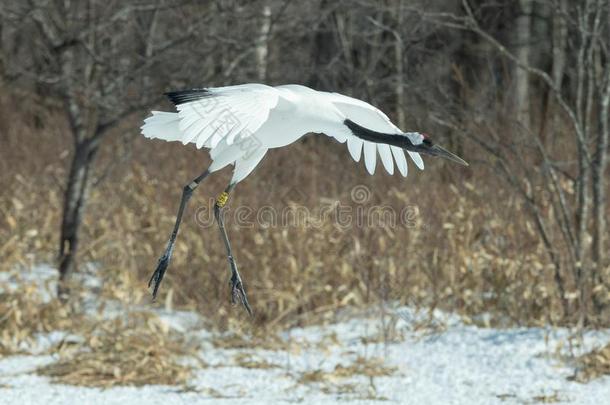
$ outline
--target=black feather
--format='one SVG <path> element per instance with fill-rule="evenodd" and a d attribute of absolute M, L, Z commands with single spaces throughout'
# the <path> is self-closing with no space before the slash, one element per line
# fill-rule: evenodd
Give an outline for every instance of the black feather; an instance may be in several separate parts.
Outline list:
<path fill-rule="evenodd" d="M 395 146 L 409 150 L 414 150 L 415 146 L 413 145 L 408 137 L 397 134 L 391 134 L 378 132 L 364 127 L 348 119 L 343 122 L 357 138 L 375 143 L 380 143 Z"/>
<path fill-rule="evenodd" d="M 192 89 L 176 91 L 172 91 L 164 93 L 174 105 L 178 106 L 178 105 L 202 99 L 203 98 L 209 97 L 213 94 L 208 89 L 204 88 L 195 88 L 197 89 Z"/>

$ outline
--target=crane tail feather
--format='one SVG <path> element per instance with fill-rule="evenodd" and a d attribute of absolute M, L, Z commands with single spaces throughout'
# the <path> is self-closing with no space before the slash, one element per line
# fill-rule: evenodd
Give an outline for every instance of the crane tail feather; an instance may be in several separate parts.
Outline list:
<path fill-rule="evenodd" d="M 173 141 L 180 140 L 182 135 L 179 126 L 179 117 L 177 113 L 157 111 L 153 111 L 151 116 L 144 120 L 144 124 L 141 128 L 141 132 L 145 137 L 155 139 L 153 138 L 162 139 L 168 141 Z"/>

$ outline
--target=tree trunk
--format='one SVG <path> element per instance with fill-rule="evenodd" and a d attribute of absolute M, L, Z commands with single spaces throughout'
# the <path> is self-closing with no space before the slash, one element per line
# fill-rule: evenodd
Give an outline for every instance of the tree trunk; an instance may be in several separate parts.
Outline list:
<path fill-rule="evenodd" d="M 262 11 L 262 21 L 259 36 L 258 43 L 256 47 L 257 63 L 257 71 L 258 79 L 262 82 L 266 82 L 268 60 L 269 38 L 271 23 L 271 9 L 269 4 L 265 4 Z"/>
<path fill-rule="evenodd" d="M 60 275 L 58 287 L 58 294 L 59 298 L 65 300 L 69 294 L 69 279 L 75 268 L 75 257 L 79 242 L 79 233 L 82 216 L 87 197 L 90 180 L 90 171 L 98 147 L 93 147 L 89 141 L 85 140 L 76 144 L 74 154 L 72 160 L 64 197 L 64 202 L 62 215 L 61 232 L 59 251 L 59 271 Z"/>
<path fill-rule="evenodd" d="M 397 2 L 396 19 L 396 37 L 394 43 L 396 74 L 397 78 L 396 87 L 396 99 L 397 109 L 396 114 L 398 126 L 403 130 L 405 130 L 406 119 L 404 109 L 405 109 L 404 84 L 403 85 L 404 77 L 404 66 L 403 41 L 398 32 L 404 23 L 404 12 L 402 6 L 402 0 Z"/>
<path fill-rule="evenodd" d="M 552 44 L 552 69 L 551 74 L 552 80 L 558 92 L 561 93 L 564 73 L 566 65 L 566 48 L 567 32 L 566 15 L 568 7 L 566 0 L 559 0 L 558 4 L 552 12 L 552 26 L 551 30 Z M 546 98 L 540 132 L 543 143 L 547 148 L 555 146 L 555 142 L 548 142 L 550 137 L 555 136 L 559 132 L 560 126 L 560 114 L 557 110 L 556 100 L 551 89 L 547 89 Z M 549 153 L 552 154 L 552 149 Z"/>
<path fill-rule="evenodd" d="M 560 93 L 566 62 L 566 53 L 567 27 L 565 14 L 567 14 L 568 10 L 567 0 L 560 0 L 557 9 L 553 11 L 552 30 L 552 53 L 553 57 L 552 64 L 552 76 L 553 82 L 557 87 L 557 89 Z"/>
<path fill-rule="evenodd" d="M 531 19 L 532 5 L 532 0 L 520 0 L 520 14 L 516 22 L 516 34 L 517 48 L 516 55 L 520 62 L 526 65 L 530 66 Z M 530 127 L 530 91 L 529 72 L 515 65 L 514 69 L 515 91 L 515 109 L 516 117 L 522 126 Z"/>
<path fill-rule="evenodd" d="M 336 41 L 334 32 L 333 13 L 329 11 L 334 3 L 327 0 L 322 0 L 320 4 L 320 12 L 324 17 L 319 23 L 314 33 L 313 44 L 311 48 L 312 59 L 310 76 L 307 81 L 307 85 L 317 90 L 330 91 L 339 87 L 337 80 L 336 75 L 329 75 L 328 66 L 339 51 Z"/>
<path fill-rule="evenodd" d="M 606 87 L 602 93 L 601 109 L 599 116 L 600 123 L 599 128 L 600 133 L 596 149 L 596 155 L 593 167 L 593 218 L 594 224 L 593 231 L 592 258 L 596 266 L 593 277 L 593 283 L 596 284 L 602 281 L 601 276 L 606 263 L 605 237 L 606 233 L 606 174 L 610 133 L 609 113 L 610 105 L 610 66 L 606 66 Z M 610 20 L 610 9 L 608 12 Z"/>

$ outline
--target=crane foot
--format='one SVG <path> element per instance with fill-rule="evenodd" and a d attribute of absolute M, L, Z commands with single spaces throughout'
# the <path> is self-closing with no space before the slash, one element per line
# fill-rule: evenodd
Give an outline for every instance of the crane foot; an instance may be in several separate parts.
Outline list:
<path fill-rule="evenodd" d="M 250 316 L 253 316 L 253 313 L 249 304 L 247 296 L 240 276 L 237 271 L 233 271 L 231 278 L 231 301 L 234 306 L 240 301 Z"/>
<path fill-rule="evenodd" d="M 155 301 L 160 284 L 169 265 L 169 264 L 173 250 L 173 243 L 170 242 L 167 247 L 163 255 L 159 258 L 157 266 L 149 281 L 148 285 L 149 289 L 153 285 L 153 290 L 152 294 Z"/>

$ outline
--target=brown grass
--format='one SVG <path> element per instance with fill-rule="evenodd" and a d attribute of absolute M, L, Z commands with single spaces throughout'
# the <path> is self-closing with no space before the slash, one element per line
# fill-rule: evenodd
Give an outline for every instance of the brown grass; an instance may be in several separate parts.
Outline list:
<path fill-rule="evenodd" d="M 411 165 L 408 179 L 380 173 L 370 178 L 362 165 L 352 162 L 344 146 L 320 137 L 311 136 L 290 147 L 271 151 L 258 169 L 234 191 L 228 207 L 249 206 L 254 212 L 269 206 L 279 211 L 296 204 L 305 207 L 315 216 L 323 208 L 338 201 L 364 213 L 364 220 L 376 216 L 375 206 L 385 205 L 399 212 L 409 206 L 414 214 L 412 226 L 339 226 L 330 218 L 315 226 L 268 226 L 256 223 L 247 228 L 237 226 L 229 213 L 228 229 L 255 314 L 253 323 L 241 308 L 229 305 L 229 273 L 224 248 L 215 226 L 203 227 L 195 221 L 195 214 L 211 207 L 213 197 L 225 187 L 230 175 L 228 171 L 212 176 L 198 189 L 187 211 L 171 264 L 160 292 L 160 303 L 198 309 L 216 328 L 254 335 L 262 330 L 329 321 L 340 308 L 371 305 L 384 299 L 406 304 L 450 309 L 472 318 L 483 312 L 492 313 L 491 323 L 541 324 L 562 322 L 551 268 L 538 237 L 520 201 L 483 166 L 460 170 L 430 158 L 424 174 Z M 84 219 L 79 263 L 100 263 L 105 295 L 131 302 L 149 302 L 146 284 L 172 228 L 182 186 L 204 169 L 209 161 L 206 153 L 179 145 L 146 140 L 138 136 L 135 120 L 116 133 L 104 146 L 96 166 L 96 175 L 104 179 L 91 193 Z M 0 272 L 42 261 L 53 262 L 56 254 L 64 178 L 71 151 L 70 140 L 60 114 L 42 107 L 37 110 L 26 100 L 19 106 L 2 99 L 0 150 L 12 152 L 0 162 L 0 255 Z M 351 200 L 352 189 L 363 184 L 373 193 L 363 205 Z M 9 114 L 13 118 L 2 120 L 2 114 Z M 476 156 L 465 155 L 468 160 L 476 161 Z"/>
<path fill-rule="evenodd" d="M 581 356 L 577 360 L 577 369 L 575 374 L 571 379 L 584 383 L 596 378 L 607 375 L 610 375 L 610 343 L 602 348 L 594 350 Z"/>
<path fill-rule="evenodd" d="M 358 357 L 353 363 L 346 365 L 339 364 L 335 366 L 334 370 L 327 372 L 320 370 L 314 370 L 303 373 L 299 380 L 300 383 L 309 383 L 331 381 L 348 378 L 355 376 L 375 377 L 390 376 L 397 372 L 397 367 L 389 367 L 385 365 L 383 359 L 377 358 L 370 358 Z"/>
<path fill-rule="evenodd" d="M 253 369 L 263 369 L 280 368 L 280 366 L 276 364 L 272 363 L 253 354 L 249 353 L 239 353 L 234 356 L 233 360 L 234 360 L 236 365 L 242 368 Z"/>
<path fill-rule="evenodd" d="M 60 330 L 64 330 L 81 321 L 82 317 L 76 313 L 71 307 L 63 305 L 56 300 L 46 302 L 41 298 L 39 287 L 31 284 L 21 286 L 20 291 L 5 291 L 0 293 L 0 355 L 6 355 L 24 352 L 35 345 L 35 334 Z"/>
<path fill-rule="evenodd" d="M 133 312 L 127 305 L 120 317 L 112 320 L 98 319 L 93 315 L 84 313 L 79 299 L 64 305 L 55 299 L 48 301 L 41 296 L 41 286 L 19 281 L 19 289 L 14 291 L 5 285 L 0 286 L 0 327 L 0 355 L 27 354 L 40 349 L 36 347 L 36 335 L 40 333 L 59 331 L 69 332 L 75 338 L 65 339 L 45 351 L 59 356 L 59 360 L 37 370 L 39 374 L 51 377 L 54 382 L 84 386 L 107 387 L 118 385 L 137 385 L 160 384 L 185 386 L 191 374 L 194 362 L 200 368 L 206 365 L 199 357 L 199 346 L 169 331 L 166 325 L 154 314 L 149 312 Z"/>
<path fill-rule="evenodd" d="M 315 370 L 306 372 L 301 375 L 297 381 L 301 384 L 320 384 L 321 391 L 330 394 L 353 395 L 360 399 L 379 400 L 386 400 L 387 398 L 378 396 L 374 381 L 375 377 L 381 377 L 393 375 L 397 372 L 397 367 L 390 367 L 385 365 L 383 359 L 377 358 L 366 358 L 358 356 L 353 363 L 347 365 L 339 364 L 331 371 Z M 369 384 L 365 386 L 360 384 L 344 383 L 345 379 L 358 376 L 363 376 L 368 378 Z"/>
<path fill-rule="evenodd" d="M 197 352 L 198 347 L 170 333 L 156 317 L 148 313 L 131 314 L 127 319 L 119 318 L 98 323 L 88 333 L 84 333 L 87 341 L 77 350 L 73 350 L 63 353 L 59 361 L 39 368 L 38 374 L 51 377 L 54 382 L 74 385 L 105 388 L 120 385 L 140 386 L 152 384 L 169 385 L 185 385 L 191 376 L 192 366 L 184 362 L 187 355 L 191 359 L 199 359 Z M 201 360 L 198 365 L 200 367 L 205 365 Z"/>
<path fill-rule="evenodd" d="M 567 402 L 567 400 L 562 398 L 557 391 L 552 394 L 546 394 L 538 395 L 533 397 L 532 400 L 535 403 L 547 404 L 551 404 L 563 402 Z"/>
<path fill-rule="evenodd" d="M 255 335 L 250 334 L 247 329 L 239 332 L 232 332 L 219 335 L 215 335 L 212 339 L 212 343 L 216 349 L 242 349 L 256 347 L 265 350 L 285 350 L 288 348 L 288 344 L 276 334 L 272 330 L 259 329 L 254 329 Z M 232 330 L 241 330 L 236 327 Z"/>

